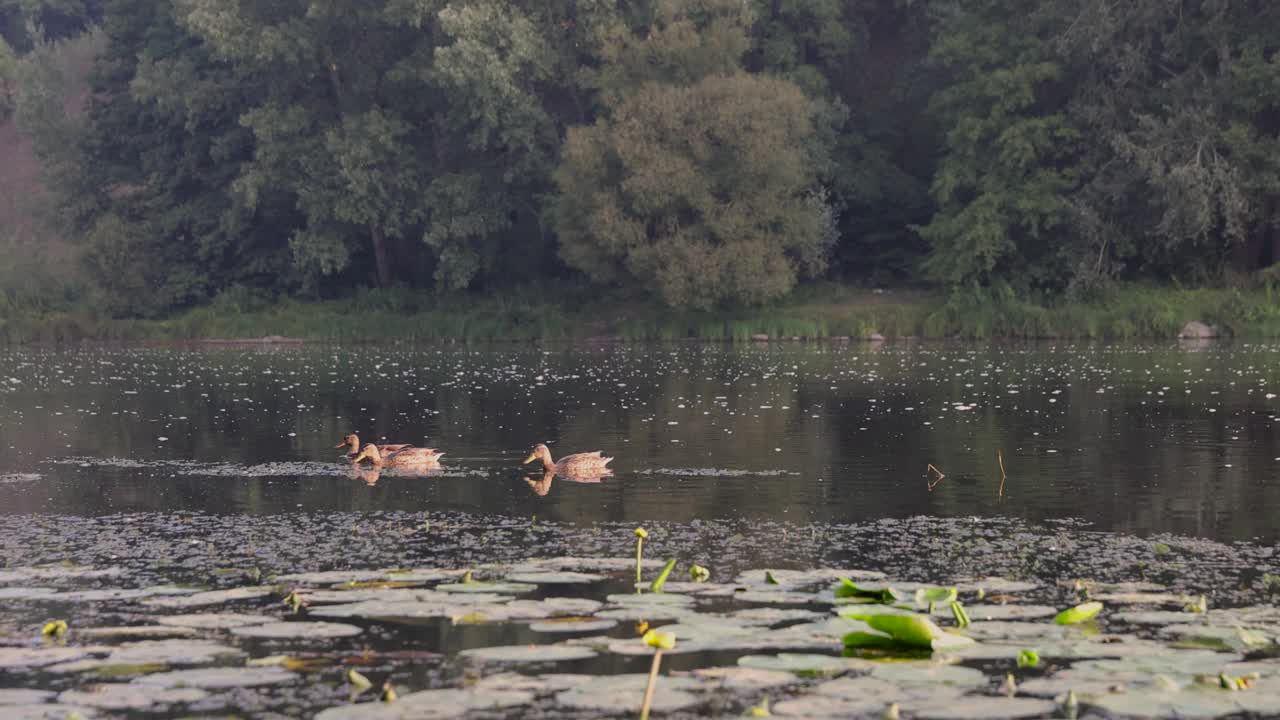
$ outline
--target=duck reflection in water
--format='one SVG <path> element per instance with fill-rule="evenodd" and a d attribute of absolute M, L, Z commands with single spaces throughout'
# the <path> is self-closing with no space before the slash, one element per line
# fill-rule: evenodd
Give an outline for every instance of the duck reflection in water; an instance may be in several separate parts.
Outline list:
<path fill-rule="evenodd" d="M 349 476 L 351 479 L 363 481 L 367 486 L 372 487 L 376 485 L 381 475 L 381 471 L 377 467 L 368 469 L 353 465 L 350 469 Z"/>
<path fill-rule="evenodd" d="M 604 478 L 612 476 L 612 470 L 602 468 L 597 471 L 591 472 L 577 472 L 570 475 L 563 474 L 559 476 L 562 481 L 586 484 L 600 484 Z M 550 491 L 553 480 L 557 477 L 557 473 L 550 469 L 545 469 L 540 479 L 536 479 L 532 476 L 526 476 L 524 479 L 534 493 L 539 496 L 546 496 Z"/>

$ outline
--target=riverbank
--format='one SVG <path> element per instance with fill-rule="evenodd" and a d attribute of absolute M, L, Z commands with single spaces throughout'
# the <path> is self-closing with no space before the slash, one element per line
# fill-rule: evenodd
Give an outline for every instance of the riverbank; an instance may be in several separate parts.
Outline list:
<path fill-rule="evenodd" d="M 1280 338 L 1280 291 L 1270 288 L 1234 289 L 1117 288 L 1082 301 L 1039 302 L 987 294 L 946 295 L 912 290 L 868 290 L 826 285 L 801 290 L 783 303 L 759 308 L 707 312 L 677 311 L 658 305 L 602 298 L 580 292 L 554 297 L 524 292 L 501 297 L 442 297 L 402 290 L 366 293 L 357 298 L 319 302 L 287 301 L 249 306 L 223 301 L 154 320 L 102 318 L 89 311 L 0 316 L 0 343 L 14 344 L 85 341 L 280 341 L 411 342 L 446 341 L 473 342 L 588 339 L 745 341 L 801 338 L 855 340 L 915 338 L 1168 340 L 1176 337 L 1187 322 L 1200 321 L 1241 340 Z"/>

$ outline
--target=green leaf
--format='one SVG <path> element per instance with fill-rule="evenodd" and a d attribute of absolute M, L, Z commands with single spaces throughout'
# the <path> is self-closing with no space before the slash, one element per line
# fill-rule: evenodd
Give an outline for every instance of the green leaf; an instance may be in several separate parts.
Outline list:
<path fill-rule="evenodd" d="M 890 587 L 872 589 L 868 588 L 863 588 L 847 578 L 840 578 L 834 589 L 834 597 L 839 598 L 846 598 L 865 599 L 886 604 L 891 603 L 899 598 L 899 593 Z"/>
<path fill-rule="evenodd" d="M 1069 609 L 1063 611 L 1055 617 L 1054 622 L 1060 625 L 1071 625 L 1086 622 L 1095 618 L 1103 608 L 1103 603 L 1094 601 L 1081 604 Z"/>
<path fill-rule="evenodd" d="M 1020 651 L 1017 657 L 1017 667 L 1022 668 L 1037 667 L 1040 662 L 1040 656 L 1033 650 L 1025 649 Z"/>
<path fill-rule="evenodd" d="M 677 559 L 669 559 L 657 577 L 650 585 L 650 591 L 655 593 L 662 592 L 665 584 L 670 574 L 676 565 Z"/>

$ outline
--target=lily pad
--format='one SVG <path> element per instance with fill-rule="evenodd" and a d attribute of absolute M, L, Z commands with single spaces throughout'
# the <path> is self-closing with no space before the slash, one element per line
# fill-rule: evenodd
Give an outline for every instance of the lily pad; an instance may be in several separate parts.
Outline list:
<path fill-rule="evenodd" d="M 1109 616 L 1111 620 L 1130 624 L 1145 625 L 1164 625 L 1203 622 L 1206 617 L 1202 614 L 1172 611 L 1134 611 L 1116 613 Z"/>
<path fill-rule="evenodd" d="M 134 679 L 131 683 L 150 687 L 219 689 L 262 686 L 289 683 L 299 678 L 297 674 L 278 667 L 229 667 L 182 670 L 147 675 Z"/>
<path fill-rule="evenodd" d="M 88 720 L 97 716 L 96 712 L 89 707 L 58 704 L 30 704 L 26 705 L 12 705 L 3 707 L 3 715 L 6 720 L 65 720 L 78 716 Z"/>
<path fill-rule="evenodd" d="M 750 603 L 780 605 L 799 605 L 830 604 L 831 600 L 815 594 L 809 593 L 780 591 L 776 592 L 764 591 L 735 592 L 732 597 L 739 602 Z"/>
<path fill-rule="evenodd" d="M 462 717 L 474 712 L 497 711 L 532 703 L 535 699 L 532 693 L 514 690 L 439 689 L 419 692 L 403 695 L 395 703 L 367 702 L 330 708 L 316 715 L 316 720 L 441 720 L 447 718 Z"/>
<path fill-rule="evenodd" d="M 519 645 L 476 648 L 460 651 L 459 656 L 483 661 L 507 663 L 538 663 L 582 660 L 596 657 L 596 652 L 590 648 L 565 645 Z"/>
<path fill-rule="evenodd" d="M 1167 625 L 1158 632 L 1162 636 L 1177 638 L 1182 642 L 1198 645 L 1208 648 L 1240 652 L 1266 649 L 1275 646 L 1275 638 L 1274 633 L 1239 627 L 1226 627 L 1195 624 Z"/>
<path fill-rule="evenodd" d="M 0 689 L 0 706 L 36 704 L 53 700 L 56 694 L 49 691 L 30 689 Z"/>
<path fill-rule="evenodd" d="M 1019 720 L 1023 718 L 1037 718 L 1047 716 L 1059 709 L 1056 703 L 1046 700 L 1031 698 L 987 697 L 981 696 L 965 696 L 924 702 L 912 702 L 903 707 L 904 711 L 921 720 Z"/>
<path fill-rule="evenodd" d="M 250 586 L 214 591 L 200 592 L 184 596 L 162 597 L 145 600 L 141 603 L 151 607 L 174 608 L 182 608 L 206 606 L 245 600 L 257 599 L 274 594 L 277 590 L 272 586 Z"/>
<path fill-rule="evenodd" d="M 24 669 L 45 667 L 80 660 L 95 654 L 104 654 L 110 650 L 106 648 L 74 647 L 44 647 L 38 648 L 0 647 L 0 669 L 13 671 Z"/>
<path fill-rule="evenodd" d="M 146 687 L 129 683 L 108 683 L 88 686 L 84 689 L 64 691 L 58 698 L 59 702 L 74 705 L 89 706 L 109 710 L 141 710 L 160 711 L 172 705 L 188 704 L 201 701 L 209 697 L 207 692 L 197 688 L 164 688 Z"/>
<path fill-rule="evenodd" d="M 781 653 L 776 655 L 746 655 L 738 659 L 738 666 L 757 669 L 788 672 L 804 677 L 827 677 L 839 675 L 861 666 L 856 660 L 828 655 L 810 654 Z"/>
<path fill-rule="evenodd" d="M 63 673 L 93 671 L 116 666 L 196 665 L 216 662 L 222 660 L 241 657 L 243 653 L 235 648 L 205 640 L 156 640 L 129 643 L 110 649 L 110 653 L 104 657 L 67 662 L 49 667 L 48 671 Z"/>
<path fill-rule="evenodd" d="M 434 587 L 436 591 L 452 593 L 480 593 L 506 595 L 514 595 L 530 593 L 537 590 L 537 586 L 532 584 L 515 582 L 472 582 L 468 583 L 457 583 L 441 584 Z"/>
<path fill-rule="evenodd" d="M 605 581 L 607 577 L 602 575 L 567 571 L 561 572 L 543 572 L 513 573 L 508 575 L 506 579 L 512 583 L 540 585 L 553 584 L 587 584 Z"/>
<path fill-rule="evenodd" d="M 318 586 L 328 586 L 336 583 L 357 582 L 367 582 L 387 579 L 386 573 L 379 571 L 333 570 L 329 571 L 294 573 L 278 576 L 273 581 L 287 585 L 296 584 Z M 404 579 L 398 576 L 397 580 Z"/>
<path fill-rule="evenodd" d="M 692 673 L 693 676 L 704 680 L 713 681 L 723 688 L 734 691 L 755 691 L 798 683 L 798 677 L 793 672 L 738 666 L 695 669 Z"/>
<path fill-rule="evenodd" d="M 969 605 L 965 604 L 964 608 L 972 622 L 1003 620 L 1030 620 L 1051 617 L 1057 614 L 1057 609 L 1049 606 L 1039 605 L 1019 605 L 1015 604 L 995 605 Z M 934 610 L 933 615 L 951 617 L 952 613 L 949 606 L 943 605 L 937 605 Z"/>
<path fill-rule="evenodd" d="M 649 676 L 642 674 L 629 674 L 598 677 L 556 695 L 556 702 L 565 707 L 576 709 L 633 714 L 639 711 Z M 693 692 L 701 689 L 701 683 L 693 679 L 660 675 L 657 680 L 651 709 L 656 712 L 670 712 L 689 709 L 698 705 L 703 701 Z"/>
<path fill-rule="evenodd" d="M 162 625 L 188 628 L 212 630 L 227 629 L 274 622 L 278 619 L 273 616 L 226 613 L 199 613 L 168 616 L 162 616 L 154 618 L 156 622 Z"/>
<path fill-rule="evenodd" d="M 192 637 L 199 634 L 194 628 L 159 625 L 140 625 L 135 626 L 100 627 L 94 628 L 77 628 L 73 633 L 76 638 L 105 639 L 147 639 Z"/>
<path fill-rule="evenodd" d="M 901 687 L 916 687 L 931 688 L 946 687 L 964 689 L 974 689 L 987 684 L 986 676 L 977 669 L 946 663 L 927 661 L 877 664 L 871 671 L 871 677 L 895 684 Z"/>
<path fill-rule="evenodd" d="M 232 628 L 231 633 L 237 636 L 264 639 L 281 639 L 316 640 L 349 637 L 362 633 L 363 629 L 354 625 L 339 623 L 312 621 L 314 622 L 280 622 L 258 625 L 249 625 Z"/>
<path fill-rule="evenodd" d="M 596 632 L 611 629 L 617 625 L 617 620 L 583 617 L 568 617 L 541 621 L 530 624 L 530 629 L 537 632 L 559 633 Z"/>

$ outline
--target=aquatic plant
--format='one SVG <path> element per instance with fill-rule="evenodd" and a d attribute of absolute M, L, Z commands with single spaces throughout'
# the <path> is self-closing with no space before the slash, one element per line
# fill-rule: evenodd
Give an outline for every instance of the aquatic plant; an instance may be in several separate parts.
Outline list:
<path fill-rule="evenodd" d="M 700 583 L 708 581 L 710 577 L 710 571 L 706 568 L 700 565 L 695 564 L 690 567 L 689 573 L 692 581 Z"/>
<path fill-rule="evenodd" d="M 645 633 L 642 642 L 655 650 L 641 708 L 640 720 L 647 720 L 649 715 L 660 667 L 663 650 L 673 649 L 677 643 L 674 633 L 651 629 Z"/>
<path fill-rule="evenodd" d="M 68 623 L 64 620 L 58 620 L 50 621 L 44 624 L 41 630 L 41 635 L 46 638 L 57 639 L 64 637 L 68 629 Z"/>
<path fill-rule="evenodd" d="M 1025 649 L 1019 652 L 1016 660 L 1018 668 L 1024 668 L 1037 667 L 1040 663 L 1040 659 L 1039 655 L 1035 650 Z"/>
<path fill-rule="evenodd" d="M 637 527 L 633 532 L 636 538 L 636 583 L 642 582 L 643 543 L 649 536 L 648 532 L 642 527 Z"/>
<path fill-rule="evenodd" d="M 1103 608 L 1103 603 L 1094 601 L 1081 604 L 1063 611 L 1054 617 L 1054 622 L 1059 625 L 1072 625 L 1086 622 L 1093 619 L 1100 613 Z"/>
<path fill-rule="evenodd" d="M 975 642 L 970 638 L 945 632 L 928 617 L 920 614 L 901 614 L 842 612 L 841 616 L 864 622 L 877 633 L 869 633 L 859 631 L 847 634 L 842 638 L 846 649 L 923 649 L 934 650 L 961 647 Z"/>
<path fill-rule="evenodd" d="M 651 592 L 662 592 L 666 582 L 670 574 L 673 570 L 677 563 L 677 560 L 673 558 L 668 560 L 659 574 L 651 584 L 649 588 Z"/>

